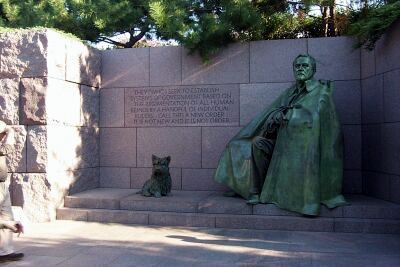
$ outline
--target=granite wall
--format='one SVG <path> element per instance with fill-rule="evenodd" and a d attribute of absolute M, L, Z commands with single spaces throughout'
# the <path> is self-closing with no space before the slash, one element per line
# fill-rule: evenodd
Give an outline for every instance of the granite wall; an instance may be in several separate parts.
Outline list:
<path fill-rule="evenodd" d="M 374 51 L 370 52 L 362 51 L 361 57 L 362 99 L 362 137 L 363 155 L 362 159 L 363 173 L 363 192 L 368 195 L 394 202 L 400 203 L 400 143 L 399 139 L 400 135 L 400 19 L 390 29 L 378 42 Z"/>
<path fill-rule="evenodd" d="M 50 30 L 22 31 L 0 34 L 0 119 L 13 127 L 16 133 L 16 143 L 14 153 L 7 155 L 11 196 L 13 205 L 22 207 L 27 218 L 32 221 L 46 221 L 55 219 L 55 209 L 62 204 L 64 196 L 69 192 L 75 192 L 98 186 L 99 168 L 98 146 L 99 94 L 101 58 L 99 52 L 84 45 L 80 42 Z"/>
<path fill-rule="evenodd" d="M 361 85 L 360 50 L 352 49 L 353 41 L 349 37 L 261 41 L 229 46 L 205 65 L 200 58 L 188 55 L 186 50 L 181 47 L 167 47 L 112 50 L 102 52 L 102 84 L 100 92 L 100 187 L 140 188 L 151 172 L 151 155 L 165 156 L 171 155 L 173 190 L 224 190 L 225 188 L 213 181 L 213 175 L 221 153 L 229 140 L 253 117 L 272 101 L 294 81 L 292 71 L 292 61 L 299 53 L 309 53 L 317 59 L 317 69 L 316 78 L 334 80 L 336 85 L 335 99 L 345 139 L 345 149 L 344 192 L 349 193 L 362 193 L 361 157 Z"/>

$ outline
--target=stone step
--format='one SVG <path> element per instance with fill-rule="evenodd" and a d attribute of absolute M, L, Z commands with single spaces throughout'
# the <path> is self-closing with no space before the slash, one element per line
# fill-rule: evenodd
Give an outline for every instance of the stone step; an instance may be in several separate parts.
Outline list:
<path fill-rule="evenodd" d="M 97 188 L 72 195 L 65 198 L 65 207 L 70 208 L 122 210 L 162 212 L 194 213 L 207 214 L 257 215 L 262 216 L 279 216 L 304 217 L 298 214 L 281 209 L 272 204 L 261 204 L 253 206 L 249 205 L 241 198 L 230 198 L 222 196 L 222 192 L 206 191 L 173 191 L 170 196 L 161 198 L 145 197 L 135 193 L 139 190 L 137 189 Z M 400 220 L 400 205 L 385 201 L 361 195 L 350 195 L 346 197 L 350 205 L 330 210 L 322 206 L 320 217 L 334 218 L 386 219 L 393 220 Z"/>
<path fill-rule="evenodd" d="M 400 234 L 400 220 L 380 219 L 340 218 L 317 217 L 313 218 L 293 216 L 259 215 L 241 214 L 243 215 L 229 214 L 215 214 L 175 212 L 139 211 L 106 209 L 61 208 L 57 210 L 57 220 L 74 220 L 89 221 L 109 223 L 136 224 L 145 225 L 168 226 L 198 227 L 219 228 L 253 229 L 256 230 L 284 230 L 297 231 L 330 232 L 363 233 L 390 234 Z"/>

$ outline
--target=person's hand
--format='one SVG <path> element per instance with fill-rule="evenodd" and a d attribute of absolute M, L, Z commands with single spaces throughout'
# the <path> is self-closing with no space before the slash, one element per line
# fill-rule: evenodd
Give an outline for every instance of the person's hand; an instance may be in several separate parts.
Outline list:
<path fill-rule="evenodd" d="M 15 227 L 17 231 L 14 233 L 18 233 L 18 235 L 22 233 L 24 233 L 24 228 L 22 224 L 20 223 L 22 222 L 17 222 L 14 224 L 14 228 Z"/>
<path fill-rule="evenodd" d="M 15 233 L 19 233 L 17 234 L 23 233 L 23 225 L 19 222 L 14 221 L 10 221 L 6 223 L 4 223 L 5 228 L 9 229 L 10 230 Z"/>

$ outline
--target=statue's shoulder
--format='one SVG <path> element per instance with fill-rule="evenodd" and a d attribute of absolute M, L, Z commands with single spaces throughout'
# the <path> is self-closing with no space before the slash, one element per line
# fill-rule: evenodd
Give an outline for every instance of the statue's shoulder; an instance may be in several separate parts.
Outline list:
<path fill-rule="evenodd" d="M 334 86 L 333 81 L 327 80 L 318 80 L 319 85 L 320 83 L 321 88 L 325 93 L 332 94 L 334 89 Z"/>

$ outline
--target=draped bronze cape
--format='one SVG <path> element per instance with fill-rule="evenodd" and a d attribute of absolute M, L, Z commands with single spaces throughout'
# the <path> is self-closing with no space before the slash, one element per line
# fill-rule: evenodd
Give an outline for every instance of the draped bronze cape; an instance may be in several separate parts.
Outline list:
<path fill-rule="evenodd" d="M 342 187 L 343 165 L 343 140 L 337 115 L 332 97 L 333 89 L 333 84 L 328 81 L 308 80 L 306 84 L 306 94 L 292 103 L 286 115 L 288 122 L 280 125 L 277 134 L 276 142 L 260 196 L 260 203 L 273 203 L 282 208 L 308 215 L 318 215 L 320 210 L 320 203 L 332 208 L 347 204 L 341 193 Z M 276 100 L 245 126 L 240 131 L 227 145 L 215 173 L 215 180 L 226 185 L 245 199 L 249 199 L 251 186 L 250 180 L 252 161 L 252 141 L 254 137 L 261 135 L 262 128 L 271 113 L 278 108 L 289 105 L 288 101 L 296 89 L 295 85 L 288 89 Z"/>

